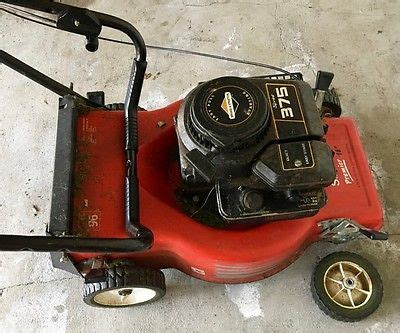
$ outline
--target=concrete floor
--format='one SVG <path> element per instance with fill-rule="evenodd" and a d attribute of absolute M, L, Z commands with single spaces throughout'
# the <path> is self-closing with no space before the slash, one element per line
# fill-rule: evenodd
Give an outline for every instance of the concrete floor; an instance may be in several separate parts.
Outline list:
<path fill-rule="evenodd" d="M 201 282 L 174 270 L 166 270 L 168 290 L 166 296 L 157 303 L 133 309 L 115 310 L 100 310 L 85 306 L 81 300 L 82 279 L 52 268 L 47 254 L 23 253 L 0 253 L 0 332 L 35 331 L 59 332 L 132 331 L 206 331 L 282 332 L 289 331 L 311 332 L 321 329 L 327 332 L 391 332 L 400 331 L 400 236 L 400 203 L 399 152 L 400 130 L 399 109 L 400 77 L 400 3 L 396 0 L 377 1 L 371 0 L 346 1 L 310 0 L 291 1 L 265 0 L 232 1 L 226 0 L 173 0 L 129 1 L 67 1 L 116 15 L 135 23 L 148 43 L 203 51 L 283 66 L 290 70 L 301 70 L 309 82 L 313 82 L 318 68 L 335 72 L 334 85 L 340 93 L 345 115 L 352 116 L 357 120 L 385 210 L 385 229 L 392 234 L 388 242 L 357 241 L 340 247 L 323 243 L 312 245 L 298 261 L 284 271 L 268 279 L 253 284 L 229 286 Z M 0 233 L 43 234 L 49 216 L 58 97 L 1 65 L 0 104 L 3 108 L 0 123 L 0 190 Z M 84 52 L 82 38 L 27 23 L 0 12 L 1 47 L 66 84 L 73 81 L 77 91 L 105 90 L 108 102 L 121 101 L 126 87 L 127 71 L 132 54 L 129 47 L 103 43 L 95 55 Z M 373 262 L 381 272 L 386 291 L 381 307 L 368 319 L 355 324 L 337 322 L 324 315 L 313 302 L 309 289 L 310 275 L 314 264 L 324 255 L 337 249 L 347 249 L 363 254 Z M 199 82 L 223 75 L 260 75 L 265 73 L 264 69 L 201 58 L 149 50 L 148 71 L 153 76 L 145 81 L 141 105 L 147 108 L 162 106 L 176 99 Z"/>

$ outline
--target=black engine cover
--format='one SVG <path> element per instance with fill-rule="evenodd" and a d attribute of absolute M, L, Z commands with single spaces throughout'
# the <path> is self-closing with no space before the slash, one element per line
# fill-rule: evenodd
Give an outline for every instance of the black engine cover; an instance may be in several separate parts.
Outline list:
<path fill-rule="evenodd" d="M 331 184 L 336 176 L 331 151 L 324 139 L 324 128 L 314 100 L 312 88 L 306 83 L 300 80 L 276 80 L 278 79 L 222 77 L 199 85 L 188 95 L 179 112 L 176 127 L 179 140 L 180 156 L 182 176 L 191 193 L 196 189 L 215 188 L 218 213 L 226 222 L 233 223 L 258 218 L 265 220 L 302 217 L 314 214 L 326 203 L 326 197 L 323 188 Z"/>
<path fill-rule="evenodd" d="M 253 144 L 259 138 L 261 133 L 265 131 L 269 118 L 270 111 L 265 103 L 265 97 L 261 90 L 249 80 L 239 78 L 225 77 L 210 81 L 200 86 L 193 99 L 190 107 L 186 115 L 186 126 L 194 138 L 209 148 L 213 148 L 220 151 L 224 151 L 236 149 Z"/>
<path fill-rule="evenodd" d="M 329 147 L 325 142 L 313 140 L 307 141 L 299 141 L 277 144 L 272 144 L 262 153 L 257 161 L 253 164 L 252 169 L 254 173 L 274 190 L 285 190 L 318 188 L 325 187 L 331 184 L 333 180 L 331 164 L 332 164 L 332 153 Z"/>

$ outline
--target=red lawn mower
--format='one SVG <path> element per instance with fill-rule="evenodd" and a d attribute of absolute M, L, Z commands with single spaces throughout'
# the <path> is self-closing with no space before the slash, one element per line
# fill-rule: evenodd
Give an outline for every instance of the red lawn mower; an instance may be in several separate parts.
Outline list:
<path fill-rule="evenodd" d="M 341 243 L 363 236 L 376 240 L 387 240 L 387 234 L 379 231 L 383 223 L 383 213 L 356 126 L 353 119 L 342 117 L 339 99 L 330 86 L 334 74 L 319 71 L 314 89 L 303 80 L 301 73 L 291 73 L 281 69 L 282 74 L 254 77 L 222 77 L 201 83 L 184 98 L 158 110 L 146 111 L 138 107 L 146 66 L 146 47 L 140 34 L 132 25 L 118 18 L 85 9 L 47 1 L 1 1 L 6 3 L 54 14 L 57 28 L 86 36 L 88 51 L 97 51 L 102 26 L 118 29 L 129 36 L 137 50 L 124 104 L 105 105 L 104 92 L 91 92 L 84 97 L 1 50 L 1 62 L 60 95 L 51 215 L 46 236 L 0 235 L 0 251 L 49 251 L 54 267 L 80 274 L 85 279 L 83 297 L 88 305 L 107 307 L 123 307 L 154 302 L 166 293 L 165 280 L 161 268 L 175 268 L 195 278 L 218 283 L 244 283 L 263 279 L 280 271 L 295 261 L 310 243 L 322 240 Z M 378 272 L 368 261 L 354 253 L 338 252 L 326 256 L 316 267 L 311 282 L 312 293 L 320 308 L 335 319 L 347 321 L 360 320 L 375 311 L 381 302 L 383 287 Z"/>

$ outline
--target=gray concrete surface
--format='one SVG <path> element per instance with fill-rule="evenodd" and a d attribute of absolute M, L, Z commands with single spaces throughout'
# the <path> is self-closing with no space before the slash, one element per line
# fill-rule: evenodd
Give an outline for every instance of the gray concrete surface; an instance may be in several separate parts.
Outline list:
<path fill-rule="evenodd" d="M 104 332 L 109 331 L 162 332 L 217 332 L 232 331 L 255 332 L 317 331 L 334 332 L 400 332 L 400 236 L 399 216 L 400 212 L 399 148 L 400 134 L 399 106 L 400 78 L 400 3 L 396 0 L 361 0 L 353 1 L 303 0 L 297 1 L 257 0 L 239 1 L 219 0 L 81 1 L 69 2 L 117 15 L 134 23 L 142 33 L 148 43 L 202 51 L 265 62 L 304 72 L 306 79 L 313 83 L 317 69 L 331 70 L 336 74 L 334 85 L 340 93 L 345 115 L 356 118 L 385 209 L 385 229 L 392 234 L 388 242 L 358 241 L 339 247 L 324 243 L 312 245 L 298 261 L 284 271 L 266 280 L 247 285 L 227 286 L 201 282 L 174 270 L 166 270 L 168 294 L 158 303 L 133 309 L 115 310 L 100 310 L 85 306 L 81 300 L 81 278 L 51 268 L 48 254 L 20 253 L 0 253 L 0 332 Z M 57 105 L 56 96 L 1 65 L 0 168 L 0 233 L 43 234 L 49 217 Z M 0 12 L 1 47 L 66 84 L 73 81 L 77 91 L 106 90 L 108 101 L 121 101 L 126 87 L 127 71 L 132 54 L 129 47 L 103 43 L 96 54 L 84 53 L 82 38 L 30 24 Z M 339 323 L 324 315 L 313 302 L 309 289 L 310 274 L 317 259 L 337 249 L 349 249 L 365 255 L 377 266 L 383 278 L 386 292 L 381 307 L 369 318 L 359 323 Z M 202 58 L 149 50 L 148 72 L 154 74 L 145 83 L 140 105 L 149 108 L 161 106 L 174 100 L 199 82 L 223 75 L 258 75 L 266 73 L 263 69 Z M 39 208 L 37 214 L 32 210 L 33 204 Z"/>

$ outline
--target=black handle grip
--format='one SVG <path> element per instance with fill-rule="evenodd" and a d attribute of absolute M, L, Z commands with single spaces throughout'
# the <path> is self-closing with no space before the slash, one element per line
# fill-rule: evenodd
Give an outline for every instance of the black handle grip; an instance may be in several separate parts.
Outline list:
<path fill-rule="evenodd" d="M 147 61 L 140 61 L 134 60 L 134 62 L 128 85 L 127 95 L 126 96 L 124 109 L 125 109 L 126 142 L 126 150 L 132 150 L 137 152 L 138 146 L 138 135 L 137 112 L 138 106 L 145 73 L 147 65 Z"/>
<path fill-rule="evenodd" d="M 138 222 L 140 217 L 139 200 L 139 183 L 138 179 L 135 174 L 126 176 L 125 185 L 126 195 L 125 193 L 126 203 L 126 230 L 131 234 L 136 237 L 139 233 L 139 226 Z"/>
<path fill-rule="evenodd" d="M 364 235 L 372 240 L 388 240 L 388 234 L 383 232 L 376 231 L 367 229 L 360 229 L 360 232 Z"/>
<path fill-rule="evenodd" d="M 139 181 L 135 173 L 134 175 L 127 175 L 125 184 L 126 196 L 126 229 L 132 236 L 147 239 L 153 240 L 153 235 L 151 231 L 139 223 L 140 216 L 139 193 Z"/>

